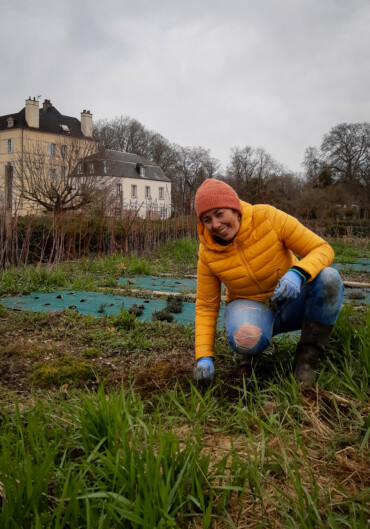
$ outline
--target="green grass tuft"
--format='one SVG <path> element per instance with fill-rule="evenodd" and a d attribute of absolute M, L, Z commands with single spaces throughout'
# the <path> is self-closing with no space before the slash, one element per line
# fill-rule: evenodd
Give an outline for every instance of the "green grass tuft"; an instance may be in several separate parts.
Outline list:
<path fill-rule="evenodd" d="M 67 383 L 71 385 L 80 385 L 82 381 L 94 379 L 96 378 L 92 365 L 86 360 L 70 356 L 64 356 L 48 363 L 44 362 L 38 363 L 34 368 L 31 379 L 34 386 L 45 388 L 55 386 L 61 386 Z"/>

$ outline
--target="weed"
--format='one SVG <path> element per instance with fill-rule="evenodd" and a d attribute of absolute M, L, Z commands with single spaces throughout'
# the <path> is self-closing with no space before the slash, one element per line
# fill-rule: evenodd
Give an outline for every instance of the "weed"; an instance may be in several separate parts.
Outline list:
<path fill-rule="evenodd" d="M 169 308 L 165 308 L 165 309 L 158 311 L 154 311 L 152 315 L 153 322 L 154 321 L 163 321 L 172 322 L 174 319 L 174 317 L 168 309 Z"/>
<path fill-rule="evenodd" d="M 133 304 L 128 310 L 128 312 L 136 317 L 143 315 L 144 305 L 141 305 L 137 306 L 136 304 Z"/>
<path fill-rule="evenodd" d="M 39 363 L 34 367 L 31 379 L 33 384 L 36 386 L 44 388 L 54 386 L 61 386 L 67 383 L 73 385 L 79 385 L 81 381 L 94 380 L 96 377 L 91 364 L 85 360 L 70 356 L 66 356 L 52 361 L 49 363 L 43 362 Z"/>
<path fill-rule="evenodd" d="M 111 316 L 111 322 L 113 326 L 117 329 L 123 330 L 127 330 L 134 329 L 136 324 L 135 319 L 136 321 L 136 315 L 132 313 L 131 313 L 123 308 L 122 307 L 118 315 Z"/>
<path fill-rule="evenodd" d="M 94 357 L 98 357 L 101 355 L 101 351 L 99 349 L 95 348 L 89 348 L 82 351 L 82 356 L 86 357 L 87 358 Z"/>
<path fill-rule="evenodd" d="M 341 239 L 333 239 L 329 241 L 335 252 L 335 262 L 349 263 L 359 261 L 361 257 L 369 258 L 370 254 L 369 241 L 365 239 L 358 239 L 354 238 L 348 239 L 343 238 Z"/>
<path fill-rule="evenodd" d="M 130 256 L 125 259 L 125 266 L 128 273 L 135 275 L 151 275 L 151 263 L 147 260 L 134 256 Z"/>
<path fill-rule="evenodd" d="M 169 295 L 167 298 L 166 307 L 169 312 L 174 313 L 181 313 L 183 310 L 183 302 L 181 297 L 179 296 Z"/>

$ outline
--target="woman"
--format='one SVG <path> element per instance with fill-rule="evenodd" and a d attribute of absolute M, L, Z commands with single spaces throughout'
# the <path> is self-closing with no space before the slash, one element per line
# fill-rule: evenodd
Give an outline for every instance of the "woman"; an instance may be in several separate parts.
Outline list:
<path fill-rule="evenodd" d="M 197 277 L 197 292 L 195 326 L 196 367 L 194 374 L 196 380 L 210 381 L 214 374 L 214 341 L 221 296 L 221 282 L 225 284 L 227 305 L 225 323 L 229 343 L 232 349 L 243 356 L 242 362 L 245 368 L 252 365 L 252 359 L 268 347 L 272 336 L 280 333 L 301 329 L 301 337 L 295 353 L 295 379 L 305 385 L 313 384 L 319 354 L 323 352 L 339 312 L 343 296 L 343 286 L 338 272 L 329 267 L 334 257 L 334 252 L 328 243 L 302 225 L 297 219 L 269 205 L 252 205 L 240 200 L 234 190 L 224 182 L 208 178 L 199 188 L 196 194 L 195 203 L 200 241 Z M 297 259 L 294 254 L 300 255 L 301 260 Z"/>

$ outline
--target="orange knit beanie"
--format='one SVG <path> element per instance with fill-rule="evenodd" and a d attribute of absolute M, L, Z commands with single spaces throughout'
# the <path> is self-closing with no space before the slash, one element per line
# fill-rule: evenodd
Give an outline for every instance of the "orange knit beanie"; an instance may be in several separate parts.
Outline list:
<path fill-rule="evenodd" d="M 219 180 L 211 179 L 206 179 L 198 189 L 195 196 L 195 208 L 198 219 L 200 219 L 203 213 L 210 210 L 218 208 L 230 208 L 236 210 L 241 214 L 242 212 L 240 201 L 236 192 L 227 184 Z"/>

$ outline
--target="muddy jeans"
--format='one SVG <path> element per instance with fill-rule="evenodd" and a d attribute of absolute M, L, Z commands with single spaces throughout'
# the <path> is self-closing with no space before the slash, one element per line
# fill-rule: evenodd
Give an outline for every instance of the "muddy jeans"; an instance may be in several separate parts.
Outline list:
<path fill-rule="evenodd" d="M 335 324 L 342 302 L 344 288 L 339 274 L 334 268 L 325 268 L 318 274 L 314 280 L 302 286 L 300 294 L 294 299 L 280 302 L 275 308 L 269 306 L 265 303 L 246 299 L 239 299 L 229 303 L 226 309 L 225 323 L 229 343 L 232 349 L 241 354 L 248 354 L 252 355 L 260 353 L 268 347 L 272 336 L 282 333 L 301 329 L 304 316 L 312 321 L 330 325 Z"/>

